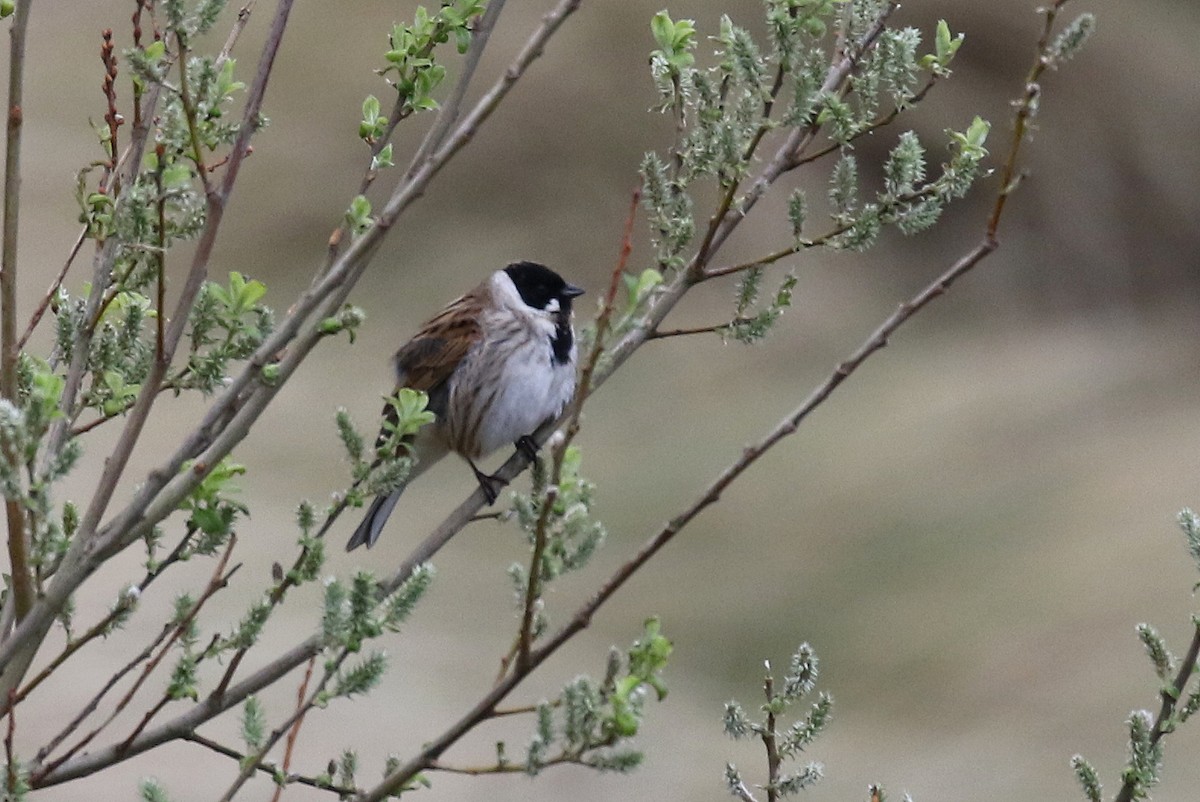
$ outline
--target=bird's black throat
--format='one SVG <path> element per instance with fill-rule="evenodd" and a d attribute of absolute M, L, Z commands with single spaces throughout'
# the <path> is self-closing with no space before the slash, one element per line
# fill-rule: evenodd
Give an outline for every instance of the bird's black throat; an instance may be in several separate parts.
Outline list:
<path fill-rule="evenodd" d="M 555 332 L 550 341 L 554 363 L 558 365 L 566 364 L 569 360 L 574 343 L 574 337 L 570 322 L 571 313 L 568 301 L 566 306 L 557 313 L 556 320 Z"/>

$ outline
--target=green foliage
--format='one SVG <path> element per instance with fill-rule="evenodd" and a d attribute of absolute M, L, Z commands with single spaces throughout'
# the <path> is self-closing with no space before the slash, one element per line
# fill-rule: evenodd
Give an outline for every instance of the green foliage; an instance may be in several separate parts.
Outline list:
<path fill-rule="evenodd" d="M 657 73 L 677 80 L 686 68 L 691 67 L 695 60 L 692 52 L 696 45 L 694 21 L 685 19 L 674 22 L 665 10 L 655 14 L 651 21 L 651 32 L 659 48 L 651 52 L 651 69 Z M 664 94 L 669 98 L 674 99 L 676 87 L 668 87 Z"/>
<path fill-rule="evenodd" d="M 1130 800 L 1149 799 L 1151 789 L 1159 782 L 1163 753 L 1163 738 L 1189 720 L 1200 708 L 1200 682 L 1197 678 L 1196 665 L 1186 661 L 1181 666 L 1156 628 L 1144 623 L 1137 626 L 1136 632 L 1154 668 L 1158 683 L 1157 694 L 1162 703 L 1158 717 L 1143 709 L 1131 712 L 1126 722 L 1129 734 L 1127 743 L 1128 757 L 1121 774 L 1122 786 L 1116 798 Z M 1187 551 L 1200 570 L 1200 520 L 1191 509 L 1184 508 L 1177 517 Z M 1096 769 L 1080 755 L 1074 755 L 1071 763 L 1086 798 L 1091 802 L 1101 799 L 1101 786 Z M 1192 615 L 1193 636 L 1188 652 L 1193 655 L 1200 646 L 1200 616 Z"/>
<path fill-rule="evenodd" d="M 1198 569 L 1200 569 L 1200 517 L 1191 508 L 1184 508 L 1178 515 L 1177 520 L 1186 540 L 1187 549 Z"/>
<path fill-rule="evenodd" d="M 485 6 L 484 0 L 449 0 L 436 12 L 431 14 L 424 6 L 417 6 L 411 26 L 399 22 L 394 26 L 389 37 L 389 49 L 385 55 L 387 66 L 378 71 L 398 92 L 397 107 L 401 115 L 439 108 L 433 94 L 446 75 L 445 67 L 433 59 L 434 48 L 454 38 L 458 53 L 465 53 L 471 42 L 470 22 L 482 13 Z M 364 135 L 360 127 L 360 135 L 370 143 L 374 140 Z"/>
<path fill-rule="evenodd" d="M 1094 32 L 1096 23 L 1094 15 L 1090 13 L 1083 13 L 1076 18 L 1061 31 L 1049 47 L 1048 58 L 1052 67 L 1057 67 L 1074 57 L 1084 45 Z"/>
<path fill-rule="evenodd" d="M 524 770 L 533 777 L 549 764 L 574 763 L 605 771 L 630 772 L 642 763 L 642 754 L 625 743 L 637 734 L 644 718 L 645 689 L 652 689 L 659 701 L 668 693 L 661 674 L 666 667 L 672 648 L 669 640 L 662 635 L 658 618 L 651 618 L 645 622 L 643 635 L 624 653 L 614 647 L 610 654 L 604 680 L 599 682 L 581 675 L 564 686 L 557 699 L 537 704 L 535 731 L 527 747 Z M 504 765 L 504 749 L 501 743 L 499 765 Z"/>
<path fill-rule="evenodd" d="M 545 585 L 566 573 L 583 568 L 603 542 L 606 532 L 603 524 L 591 517 L 595 485 L 579 474 L 582 456 L 577 446 L 570 446 L 564 452 L 558 485 L 549 485 L 545 467 L 540 461 L 533 466 L 533 491 L 530 495 L 512 492 L 512 507 L 518 524 L 533 549 L 540 526 L 545 539 L 541 554 L 537 587 L 544 591 Z M 518 611 L 523 611 L 528 584 L 525 567 L 516 563 L 508 569 L 513 583 Z M 543 632 L 547 622 L 539 604 L 534 620 L 534 636 Z"/>
<path fill-rule="evenodd" d="M 765 787 L 780 798 L 791 796 L 817 782 L 823 775 L 823 765 L 810 762 L 791 771 L 783 771 L 784 764 L 795 761 L 824 730 L 831 718 L 833 701 L 829 694 L 821 693 L 805 714 L 786 729 L 780 729 L 779 719 L 812 693 L 818 676 L 818 663 L 816 655 L 807 643 L 803 643 L 791 657 L 788 670 L 777 693 L 769 662 L 764 684 L 766 699 L 761 708 L 762 719 L 751 718 L 736 699 L 726 703 L 723 719 L 725 734 L 736 740 L 754 737 L 761 740 L 770 756 L 770 775 Z M 725 769 L 725 783 L 731 794 L 745 799 L 749 791 L 741 773 L 733 763 L 727 763 Z"/>
<path fill-rule="evenodd" d="M 1072 757 L 1071 763 L 1086 799 L 1090 802 L 1102 802 L 1102 787 L 1097 773 L 1090 763 L 1079 754 Z"/>
<path fill-rule="evenodd" d="M 167 385 L 177 390 L 196 389 L 206 394 L 213 392 L 225 382 L 232 362 L 245 360 L 257 349 L 274 328 L 273 310 L 257 302 L 265 295 L 266 288 L 260 281 L 247 279 L 235 270 L 230 274 L 228 287 L 215 282 L 206 282 L 192 309 L 190 317 L 190 349 L 186 365 L 167 380 Z"/>
<path fill-rule="evenodd" d="M 261 750 L 267 725 L 264 711 L 261 703 L 256 696 L 252 695 L 247 697 L 243 705 L 242 718 L 242 739 L 248 749 L 254 752 Z"/>
<path fill-rule="evenodd" d="M 416 567 L 396 591 L 381 599 L 373 575 L 363 570 L 355 573 L 348 588 L 340 579 L 332 578 L 326 581 L 322 621 L 323 637 L 327 647 L 356 652 L 361 650 L 366 641 L 379 637 L 386 631 L 396 632 L 413 611 L 431 584 L 436 570 L 427 563 Z"/>
<path fill-rule="evenodd" d="M 182 503 L 180 508 L 188 513 L 187 522 L 189 530 L 201 533 L 192 550 L 195 554 L 212 555 L 227 542 L 237 518 L 249 514 L 249 509 L 245 504 L 229 497 L 241 491 L 232 481 L 237 477 L 246 473 L 246 468 L 227 457 L 212 469 Z M 188 462 L 183 466 L 182 471 L 199 470 L 194 463 Z"/>
<path fill-rule="evenodd" d="M 698 66 L 695 55 L 696 31 L 691 20 L 676 22 L 665 11 L 655 16 L 651 27 L 657 49 L 651 52 L 651 74 L 661 98 L 661 109 L 676 113 L 678 137 L 669 159 L 650 152 L 642 159 L 643 200 L 655 246 L 658 270 L 666 278 L 687 265 L 696 230 L 693 195 L 702 179 L 712 179 L 724 196 L 709 228 L 740 212 L 738 190 L 752 167 L 759 144 L 770 135 L 803 135 L 804 147 L 822 135 L 840 152 L 829 173 L 827 197 L 834 229 L 811 239 L 801 237 L 809 215 L 804 192 L 796 188 L 787 205 L 794 252 L 811 247 L 858 250 L 870 247 L 887 225 L 911 236 L 935 224 L 947 203 L 963 195 L 980 173 L 988 124 L 977 118 L 965 132 L 949 132 L 952 155 L 936 179 L 926 180 L 925 149 L 912 131 L 901 135 L 884 166 L 884 186 L 872 199 L 864 198 L 854 140 L 886 123 L 917 100 L 922 74 L 928 83 L 945 76 L 964 36 L 954 36 L 944 20 L 937 25 L 933 54 L 920 55 L 922 36 L 916 28 L 881 29 L 848 76 L 848 86 L 831 91 L 825 87 L 827 72 L 845 50 L 830 54 L 829 30 L 835 30 L 841 43 L 860 42 L 874 27 L 886 4 L 875 0 L 765 0 L 768 42 L 761 46 L 747 29 L 722 16 L 712 66 Z M 746 298 L 756 297 L 764 268 L 790 252 L 784 251 L 762 260 L 738 285 L 734 320 L 715 329 L 723 338 L 755 343 L 765 336 L 790 302 L 795 277 L 786 277 L 769 307 L 752 312 Z M 691 259 L 708 256 L 703 246 Z M 885 101 L 895 109 L 883 114 Z"/>
<path fill-rule="evenodd" d="M 1136 626 L 1139 637 L 1146 649 L 1148 655 L 1154 665 L 1156 673 L 1159 679 L 1165 682 L 1169 681 L 1175 670 L 1175 659 L 1159 634 L 1152 626 L 1143 623 Z"/>
<path fill-rule="evenodd" d="M 732 339 L 747 344 L 759 342 L 766 336 L 786 309 L 791 306 L 793 292 L 798 280 L 792 272 L 786 275 L 767 305 L 755 311 L 754 307 L 757 301 L 763 274 L 761 266 L 745 271 L 738 285 L 733 322 L 717 330 L 724 339 Z"/>
<path fill-rule="evenodd" d="M 106 637 L 119 629 L 123 628 L 137 608 L 140 597 L 140 592 L 136 585 L 129 585 L 119 593 L 117 599 L 109 608 L 109 619 L 107 624 L 101 631 L 101 636 Z"/>
<path fill-rule="evenodd" d="M 387 668 L 387 657 L 382 651 L 374 651 L 347 670 L 339 671 L 335 678 L 331 692 L 322 695 L 320 703 L 325 703 L 332 698 L 342 697 L 346 698 L 366 694 L 378 684 Z"/>
<path fill-rule="evenodd" d="M 388 407 L 382 429 L 386 436 L 383 443 L 377 450 L 381 456 L 385 453 L 394 453 L 424 426 L 434 422 L 436 415 L 427 409 L 428 395 L 424 392 L 403 386 L 392 396 L 384 398 Z"/>
<path fill-rule="evenodd" d="M 171 802 L 167 791 L 156 778 L 143 778 L 139 784 L 139 791 L 142 802 Z"/>
<path fill-rule="evenodd" d="M 354 236 L 359 236 L 374 226 L 374 220 L 371 216 L 372 207 L 370 202 L 364 195 L 359 195 L 353 198 L 345 214 L 345 221 Z"/>
<path fill-rule="evenodd" d="M 923 56 L 920 60 L 921 67 L 929 70 L 939 76 L 949 75 L 948 67 L 964 40 L 965 34 L 960 33 L 953 37 L 945 20 L 939 20 L 936 30 L 934 53 Z"/>
<path fill-rule="evenodd" d="M 678 181 L 670 177 L 665 163 L 654 153 L 646 153 L 640 171 L 643 189 L 643 205 L 647 211 L 655 238 L 658 265 L 665 271 L 672 271 L 684 266 L 682 252 L 691 241 L 695 231 L 692 200 L 689 195 L 682 191 Z"/>
<path fill-rule="evenodd" d="M 1148 710 L 1134 710 L 1127 720 L 1129 735 L 1129 755 L 1127 764 L 1122 774 L 1123 781 L 1132 791 L 1131 799 L 1148 799 L 1150 790 L 1157 784 L 1161 767 L 1162 755 L 1161 743 L 1154 740 L 1154 720 Z"/>
<path fill-rule="evenodd" d="M 322 335 L 330 336 L 346 331 L 351 345 L 356 341 L 358 327 L 364 322 L 366 316 L 364 310 L 354 305 L 346 303 L 336 315 L 325 318 L 317 325 Z"/>

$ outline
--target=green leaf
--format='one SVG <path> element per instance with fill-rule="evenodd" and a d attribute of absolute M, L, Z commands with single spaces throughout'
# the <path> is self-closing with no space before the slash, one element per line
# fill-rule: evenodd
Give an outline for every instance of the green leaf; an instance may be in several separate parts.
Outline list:
<path fill-rule="evenodd" d="M 661 49 L 668 52 L 673 50 L 674 36 L 674 25 L 667 11 L 664 10 L 654 15 L 651 21 L 651 30 L 656 42 Z"/>
<path fill-rule="evenodd" d="M 944 19 L 939 19 L 935 39 L 935 51 L 939 66 L 946 67 L 950 62 L 964 41 L 965 34 L 961 33 L 956 37 L 952 37 L 948 24 Z"/>

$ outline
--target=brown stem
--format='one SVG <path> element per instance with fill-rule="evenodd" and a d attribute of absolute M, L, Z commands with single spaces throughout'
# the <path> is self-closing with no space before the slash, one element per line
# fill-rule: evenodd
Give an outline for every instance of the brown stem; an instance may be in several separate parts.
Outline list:
<path fill-rule="evenodd" d="M 17 342 L 17 268 L 21 170 L 20 158 L 23 123 L 23 96 L 26 35 L 32 0 L 19 0 L 10 29 L 10 49 L 5 161 L 3 239 L 0 257 L 0 397 L 17 404 L 19 346 Z M 29 538 L 26 513 L 20 499 L 8 498 L 5 502 L 10 579 L 17 624 L 25 617 L 35 602 L 35 588 L 29 560 Z M 3 458 L 11 466 L 19 464 L 19 456 L 11 444 L 5 442 Z"/>
<path fill-rule="evenodd" d="M 775 802 L 780 798 L 777 785 L 780 771 L 781 759 L 778 748 L 776 734 L 776 717 L 771 704 L 773 697 L 773 678 L 770 672 L 770 663 L 767 661 L 767 674 L 764 680 L 764 692 L 766 700 L 766 717 L 764 730 L 760 735 L 766 751 L 768 767 L 768 782 L 766 787 L 768 802 Z"/>
<path fill-rule="evenodd" d="M 750 322 L 750 318 L 738 317 L 726 322 L 705 326 L 660 330 L 653 331 L 649 336 L 650 340 L 710 333 L 722 332 Z"/>
<path fill-rule="evenodd" d="M 300 713 L 289 730 L 285 744 L 285 751 L 282 764 L 282 771 L 286 776 L 289 772 L 294 748 L 299 732 L 304 720 L 304 702 L 308 686 L 312 676 L 316 660 L 315 654 L 309 661 L 302 681 L 297 692 L 297 709 Z M 270 802 L 280 802 L 283 790 L 283 786 L 277 786 Z"/>
<path fill-rule="evenodd" d="M 148 571 L 140 581 L 121 596 L 106 615 L 79 637 L 70 640 L 63 650 L 15 695 L 15 703 L 19 704 L 35 689 L 73 655 L 93 640 L 109 632 L 115 620 L 130 610 L 135 602 L 166 569 L 180 560 L 184 551 L 191 541 L 196 530 L 189 530 L 173 549 L 171 553 L 159 563 L 153 571 Z M 116 675 L 118 679 L 151 654 L 152 648 L 145 652 L 137 661 L 128 665 Z M 164 627 L 160 639 L 170 631 L 170 627 Z M 86 708 L 93 711 L 99 698 Z"/>
<path fill-rule="evenodd" d="M 31 772 L 31 781 L 37 781 L 46 774 L 54 770 L 80 751 L 105 729 L 130 703 L 140 688 L 161 662 L 174 643 L 196 617 L 206 602 L 219 590 L 226 586 L 237 565 L 227 574 L 225 569 L 236 542 L 236 535 L 231 537 L 204 591 L 182 620 L 170 627 L 170 632 L 153 657 L 148 661 L 135 682 L 119 701 L 107 718 L 58 758 L 50 763 Z M 128 751 L 129 746 L 169 700 L 165 696 L 147 712 L 131 734 L 117 748 L 118 752 Z M 39 752 L 39 762 L 58 744 L 62 742 L 84 719 L 77 717 L 63 732 Z"/>
<path fill-rule="evenodd" d="M 243 30 L 248 23 L 257 0 L 247 0 L 239 11 L 225 43 L 219 55 L 215 65 L 218 71 L 229 58 Z"/>
<path fill-rule="evenodd" d="M 17 343 L 17 350 L 23 349 L 55 297 L 86 238 L 87 228 L 81 230 L 74 243 L 63 266 L 38 304 L 26 328 Z"/>
<path fill-rule="evenodd" d="M 11 798 L 18 798 L 18 787 L 20 779 L 19 770 L 20 766 L 15 754 L 14 745 L 16 724 L 15 719 L 15 702 L 10 698 L 7 726 L 4 742 L 7 768 L 6 777 L 6 788 Z"/>
<path fill-rule="evenodd" d="M 327 663 L 322 677 L 308 697 L 300 700 L 295 711 L 279 727 L 272 731 L 255 754 L 247 756 L 237 777 L 221 798 L 219 802 L 231 802 L 241 788 L 249 779 L 270 749 L 316 705 L 317 700 L 323 693 L 327 685 L 335 676 L 350 652 L 343 650 L 333 661 Z"/>
<path fill-rule="evenodd" d="M 248 756 L 192 731 L 179 736 L 182 740 L 197 744 L 223 756 L 228 757 L 244 765 Z M 283 781 L 287 784 L 301 784 L 310 787 L 329 791 L 342 797 L 349 797 L 356 793 L 358 789 L 330 784 L 316 778 L 295 774 L 286 774 Z M 266 774 L 273 779 L 280 773 L 275 765 L 264 761 L 260 761 L 254 764 L 255 770 Z"/>

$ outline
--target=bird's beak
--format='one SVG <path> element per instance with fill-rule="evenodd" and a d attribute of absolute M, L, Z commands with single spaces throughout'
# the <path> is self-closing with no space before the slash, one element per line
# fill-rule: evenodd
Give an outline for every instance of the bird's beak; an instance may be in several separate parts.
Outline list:
<path fill-rule="evenodd" d="M 579 287 L 569 284 L 567 284 L 561 293 L 568 298 L 573 298 L 581 295 L 585 293 L 585 290 Z"/>

